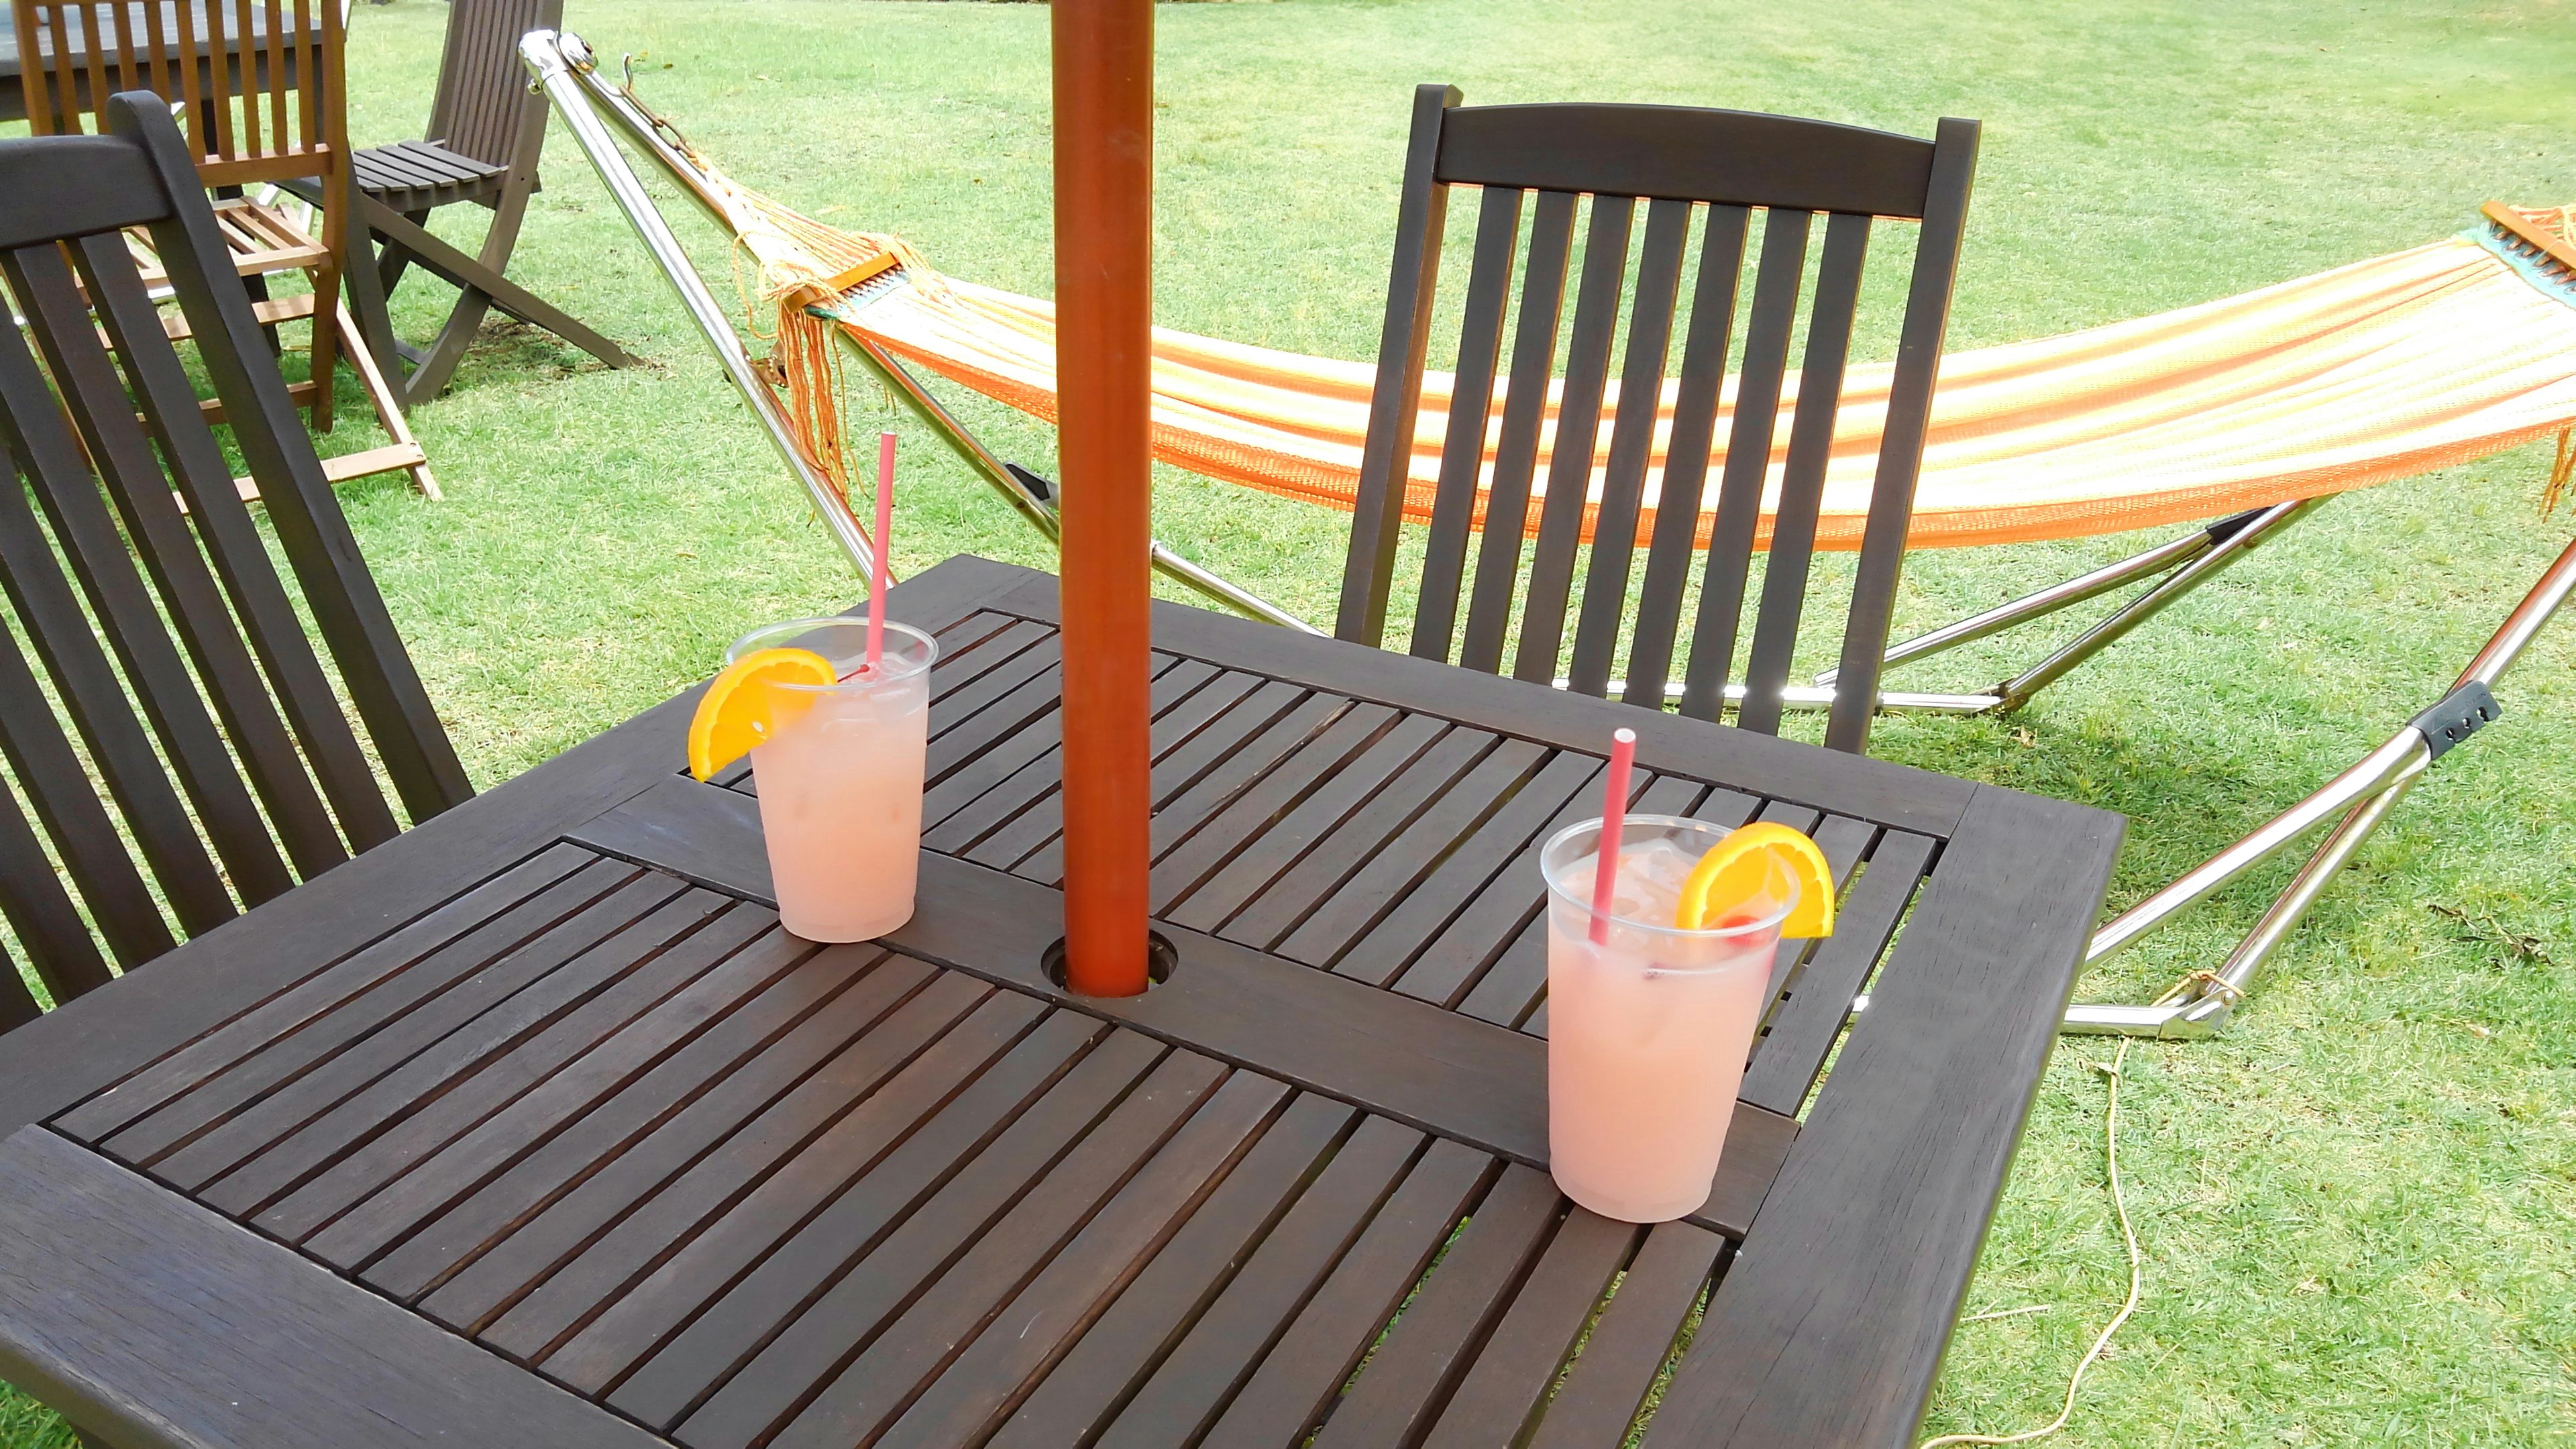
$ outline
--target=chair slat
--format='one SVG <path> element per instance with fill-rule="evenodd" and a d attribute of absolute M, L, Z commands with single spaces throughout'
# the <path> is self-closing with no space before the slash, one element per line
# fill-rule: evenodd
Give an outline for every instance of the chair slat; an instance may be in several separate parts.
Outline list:
<path fill-rule="evenodd" d="M 1743 600 L 1765 483 L 1813 217 L 1812 213 L 1772 209 L 1766 216 L 1732 425 L 1702 581 L 1698 616 L 1686 671 L 1681 713 L 1701 719 L 1718 719 L 1735 652 Z"/>
<path fill-rule="evenodd" d="M 1484 672 L 1498 672 L 1518 575 L 1525 526 L 1554 361 L 1578 197 L 1571 192 L 1539 192 L 1522 288 L 1505 407 L 1459 663 Z"/>
<path fill-rule="evenodd" d="M 116 90 L 132 89 L 148 84 L 142 70 L 149 58 L 138 54 L 134 32 L 134 7 L 121 1 L 112 7 L 117 45 L 116 58 L 117 63 Z M 150 4 L 144 8 L 157 10 L 157 4 Z"/>
<path fill-rule="evenodd" d="M 1828 221 L 1801 370 L 1801 387 L 1774 526 L 1738 725 L 1764 733 L 1778 732 L 1782 695 L 1793 659 L 1812 558 L 1813 544 L 1860 288 L 1871 217 L 1835 212 Z"/>
<path fill-rule="evenodd" d="M 112 10 L 121 8 L 121 0 L 112 0 L 107 4 L 81 6 L 83 39 L 87 57 L 91 107 L 96 107 L 99 98 L 109 93 L 111 88 L 106 68 L 108 34 L 114 29 L 113 25 L 104 23 Z M 69 129 L 81 129 L 75 120 Z"/>
<path fill-rule="evenodd" d="M 1631 197 L 1596 196 L 1593 202 L 1540 525 L 1522 617 L 1515 677 L 1544 683 L 1555 676 L 1583 515 L 1591 481 L 1605 387 L 1633 227 L 1635 203 Z"/>
<path fill-rule="evenodd" d="M 265 29 L 267 69 L 266 88 L 270 110 L 270 151 L 281 154 L 292 146 L 288 110 L 292 85 L 287 53 L 287 14 L 279 0 L 267 0 L 262 17 Z M 303 0 L 299 0 L 297 8 L 300 15 L 304 7 Z"/>
<path fill-rule="evenodd" d="M 41 37 L 47 17 L 43 7 L 35 4 L 12 4 L 12 18 L 16 52 L 20 60 L 25 106 L 32 133 L 40 135 L 48 134 L 50 117 L 55 113 L 54 84 L 45 60 Z"/>
<path fill-rule="evenodd" d="M 1596 697 L 1606 694 L 1626 605 L 1627 584 L 1634 563 L 1636 527 L 1659 409 L 1692 205 L 1686 200 L 1660 199 L 1651 203 L 1641 250 L 1616 410 L 1570 672 L 1571 688 Z"/>
<path fill-rule="evenodd" d="M 209 63 L 204 70 L 209 83 L 206 101 L 213 120 L 214 144 L 200 152 L 199 161 L 208 158 L 233 159 L 242 153 L 236 145 L 232 80 L 223 58 L 225 22 L 222 0 L 209 0 L 205 15 L 208 33 L 203 40 L 208 49 Z M 181 4 L 179 11 L 184 17 L 195 7 Z"/>
<path fill-rule="evenodd" d="M 270 519 L 376 749 L 415 823 L 471 798 L 472 790 L 302 428 L 282 375 L 266 361 L 268 355 L 246 293 L 236 285 L 213 285 L 232 270 L 210 210 L 182 207 L 151 227 L 157 253 L 169 264 L 170 277 Z M 197 185 L 193 171 L 174 168 L 170 150 L 148 143 L 144 153 L 170 192 Z M 115 133 L 149 138 L 169 123 L 165 113 L 128 109 Z"/>
<path fill-rule="evenodd" d="M 179 4 L 174 7 L 176 39 L 176 65 L 186 120 L 184 131 L 192 163 L 212 153 L 214 140 L 207 132 L 215 108 L 206 93 L 206 87 L 194 58 L 198 42 L 196 30 L 196 7 L 192 4 Z M 220 13 L 209 11 L 210 18 Z"/>
<path fill-rule="evenodd" d="M 21 618 L 173 908 L 191 934 L 210 929 L 235 914 L 232 902 L 193 829 L 53 555 L 23 489 L 0 486 L 0 563 Z M 114 567 L 98 556 L 98 540 L 84 528 L 62 539 L 62 546 L 100 606 L 105 633 L 136 680 L 139 699 L 168 745 L 187 749 L 194 782 L 213 792 L 206 767 L 221 762 L 220 741 L 204 748 L 214 732 L 192 692 L 183 698 L 185 676 L 166 638 L 144 632 L 157 626 L 136 578 L 116 579 Z M 98 504 L 85 462 L 16 328 L 0 329 L 0 413 L 8 444 L 61 527 L 63 498 L 87 489 L 92 507 Z"/>
<path fill-rule="evenodd" d="M 109 969 L 15 798 L 0 784 L 0 912 L 29 955 L 38 977 L 58 1004 L 112 980 Z M 16 965 L 0 959 L 0 1032 L 8 1028 L 8 987 L 15 978 Z"/>
<path fill-rule="evenodd" d="M 1974 122 L 1944 118 L 1936 131 L 1936 159 L 1918 242 L 1869 513 L 1857 568 L 1826 737 L 1827 746 L 1857 752 L 1865 748 L 1895 597 L 1956 276 L 1978 150 L 1979 130 Z"/>
<path fill-rule="evenodd" d="M 226 251 L 186 142 L 166 107 L 119 96 L 105 108 L 108 136 L 0 141 L 0 169 L 18 198 L 0 276 L 25 325 L 0 334 L 0 581 L 15 617 L 0 627 L 0 748 L 10 779 L 0 790 L 0 911 L 31 970 L 59 1002 L 155 958 L 258 901 L 346 858 L 341 835 L 363 848 L 395 832 L 393 812 L 249 513 L 145 285 L 145 258 L 125 230 L 144 226 L 265 499 L 274 533 L 386 767 L 417 817 L 436 813 L 471 793 L 350 536 Z M 35 999 L 1 960 L 0 1027 L 15 1021 Z"/>
<path fill-rule="evenodd" d="M 119 238 L 101 234 L 76 244 L 83 279 L 132 382 L 143 414 L 235 612 L 302 751 L 352 848 L 363 851 L 393 838 L 399 828 L 237 489 L 188 380 Z M 299 853 L 298 868 L 309 876 L 340 856 L 335 842 L 330 856 L 308 864 Z"/>
<path fill-rule="evenodd" d="M 1750 704 L 1734 716 L 1738 726 L 1776 733 L 1798 640 L 1871 225 L 1879 216 L 1925 222 L 1852 595 L 1827 743 L 1857 752 L 1865 743 L 1904 548 L 1974 157 L 1977 123 L 1945 118 L 1934 141 L 1781 116 L 1685 108 L 1562 104 L 1467 108 L 1445 87 L 1438 106 L 1416 108 L 1391 296 L 1419 317 L 1437 286 L 1438 249 L 1420 246 L 1411 219 L 1433 212 L 1450 185 L 1486 191 L 1414 617 L 1413 652 L 1470 668 L 1497 673 L 1506 641 L 1517 639 L 1511 672 L 1529 681 L 1552 679 L 1562 656 L 1569 688 L 1604 695 L 1626 654 L 1626 702 L 1660 709 L 1678 672 L 1683 713 L 1720 719 L 1742 652 Z M 1399 338 L 1391 309 L 1341 601 L 1339 637 L 1375 644 L 1384 636 L 1401 496 L 1385 399 L 1418 397 L 1419 338 Z M 1477 478 L 1509 285 L 1493 272 L 1511 265 L 1522 192 L 1537 193 L 1492 464 Z M 1662 415 L 1692 212 L 1708 207 L 1670 423 Z M 1555 374 L 1575 211 L 1589 197 L 1593 217 L 1560 380 Z M 1737 314 L 1752 212 L 1764 212 L 1764 235 L 1744 317 Z M 1627 337 L 1607 449 L 1599 448 L 1613 344 Z M 1827 216 L 1809 313 L 1800 315 L 1818 214 Z M 1686 659 L 1676 660 L 1695 569 L 1700 590 Z M 1627 253 L 1639 202 L 1649 209 L 1632 276 Z M 1710 480 L 1720 411 L 1730 418 L 1720 477 Z M 1538 450 L 1549 448 L 1544 502 L 1531 509 Z M 1767 552 L 1760 599 L 1747 599 L 1756 551 Z M 1593 545 L 1577 603 L 1575 572 L 1587 537 Z M 1779 415 L 1794 385 L 1799 405 L 1787 429 Z M 1803 334 L 1805 355 L 1793 386 L 1790 354 Z M 1524 597 L 1520 574 L 1524 540 L 1533 540 Z M 1482 529 L 1471 566 L 1466 535 Z M 1675 147 L 1676 134 L 1713 142 Z"/>
<path fill-rule="evenodd" d="M 501 166 L 515 162 L 521 125 L 527 112 L 524 74 L 516 53 L 516 40 L 530 30 L 560 28 L 562 0 L 456 0 L 451 10 L 428 138 L 463 156 Z"/>
<path fill-rule="evenodd" d="M 322 88 L 313 83 L 322 63 L 321 48 L 317 42 L 314 0 L 296 0 L 294 20 L 296 44 L 297 84 L 294 88 L 298 104 L 299 144 L 309 150 L 325 143 L 327 139 L 320 113 L 319 97 Z"/>
<path fill-rule="evenodd" d="M 255 19 L 259 0 L 230 0 L 229 8 L 241 66 L 238 82 L 240 104 L 233 156 L 237 159 L 255 158 L 274 150 L 273 139 L 263 135 L 259 54 L 259 28 Z"/>
<path fill-rule="evenodd" d="M 69 28 L 56 35 L 51 70 L 53 82 L 48 119 L 51 130 L 78 132 L 80 108 L 78 101 L 81 85 L 78 52 L 67 40 Z M 86 34 L 86 11 L 79 8 L 56 6 L 49 10 L 59 24 L 78 27 Z"/>
<path fill-rule="evenodd" d="M 1508 188 L 1487 188 L 1483 193 L 1467 291 L 1447 427 L 1411 641 L 1412 654 L 1446 662 L 1454 640 L 1458 603 L 1484 462 L 1493 393 L 1525 192 Z"/>
<path fill-rule="evenodd" d="M 300 873 L 316 873 L 343 858 L 335 833 L 177 507 L 160 465 L 58 250 L 29 250 L 10 267 L 62 399 L 125 524 L 126 540 L 141 559 L 258 796 L 280 828 Z M 229 864 L 239 852 L 250 868 L 235 867 L 235 884 L 252 903 L 282 892 L 291 883 L 256 816 L 247 813 L 228 824 L 247 835 L 219 843 Z"/>
<path fill-rule="evenodd" d="M 0 747 L 119 965 L 130 969 L 173 948 L 176 942 L 40 689 L 33 673 L 14 645 L 0 649 Z M 0 489 L 0 515 L 8 512 L 13 498 L 25 513 L 22 491 L 14 485 Z M 21 935 L 31 951 L 46 951 L 45 938 Z"/>
<path fill-rule="evenodd" d="M 199 819 L 244 899 L 254 904 L 282 893 L 294 884 L 223 738 L 155 610 L 129 547 L 99 495 L 99 478 L 87 469 L 37 469 L 37 490 L 54 532 Z M 57 248 L 27 248 L 1 263 L 53 371 L 56 388 L 93 463 L 119 493 L 151 492 L 166 510 L 168 486 L 135 424 L 126 390 L 99 344 L 93 323 Z M 261 722 L 267 704 L 190 543 L 172 527 L 133 538 L 154 571 L 175 626 L 228 724 L 237 714 L 242 728 L 234 738 L 254 779 L 296 780 L 300 773 L 273 716 Z"/>
<path fill-rule="evenodd" d="M 162 6 L 154 2 L 143 7 L 145 23 L 143 44 L 147 58 L 149 78 L 144 87 L 166 96 L 175 95 L 179 92 L 172 71 L 187 68 L 187 59 L 170 51 L 171 36 L 164 22 Z M 129 41 L 126 47 L 130 55 L 134 48 Z"/>
<path fill-rule="evenodd" d="M 41 1009 L 20 975 L 16 964 L 5 949 L 0 949 L 0 1034 L 36 1019 L 41 1013 Z"/>
<path fill-rule="evenodd" d="M 1337 637 L 1375 647 L 1381 643 L 1417 424 L 1421 384 L 1445 225 L 1447 191 L 1432 181 L 1442 110 L 1455 101 L 1454 89 L 1428 85 L 1417 88 L 1397 228 L 1397 251 L 1380 338 L 1380 355 L 1395 361 L 1379 370 L 1372 388 L 1369 426 L 1364 442 L 1336 631 Z"/>
<path fill-rule="evenodd" d="M 17 966 L 5 949 L 0 949 L 0 1034 L 33 1020 L 42 1013 L 39 1006 L 19 975 Z"/>
<path fill-rule="evenodd" d="M 1714 437 L 1715 419 L 1727 368 L 1750 213 L 1744 206 L 1710 205 L 1704 228 L 1671 436 L 1657 502 L 1656 524 L 1643 580 L 1637 627 L 1631 645 L 1624 702 L 1652 708 L 1663 707 L 1688 579 L 1695 559 L 1697 526 Z"/>

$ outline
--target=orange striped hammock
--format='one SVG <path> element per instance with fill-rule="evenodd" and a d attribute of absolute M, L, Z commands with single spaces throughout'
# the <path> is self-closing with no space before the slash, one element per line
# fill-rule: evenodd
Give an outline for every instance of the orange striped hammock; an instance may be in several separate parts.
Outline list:
<path fill-rule="evenodd" d="M 2044 339 L 1949 354 L 1943 362 L 1909 539 L 1914 546 L 1965 546 L 2105 534 L 2340 492 L 2470 460 L 2556 432 L 2562 441 L 2551 494 L 2565 481 L 2576 395 L 2576 211 L 2489 208 L 2489 220 L 2456 237 L 2198 306 Z M 1058 365 L 1052 304 L 940 274 L 899 239 L 835 229 L 740 186 L 693 155 L 713 200 L 758 271 L 760 306 L 772 310 L 788 410 L 809 452 L 837 479 L 840 448 L 829 329 L 835 327 L 1027 414 L 1054 421 Z M 1155 456 L 1190 472 L 1345 510 L 1353 507 L 1375 367 L 1323 359 L 1156 328 L 1152 409 Z M 1816 546 L 1850 551 L 1860 545 L 1890 376 L 1885 364 L 1853 367 L 1839 408 Z M 1429 520 L 1452 378 L 1436 371 L 1426 376 L 1404 503 L 1408 519 Z M 1678 383 L 1667 383 L 1636 537 L 1649 541 Z M 1784 402 L 1775 431 L 1769 494 L 1775 500 L 1795 408 Z M 1546 480 L 1541 469 L 1524 525 L 1534 531 Z M 1735 391 L 1728 383 L 1715 436 L 1725 439 Z M 1606 428 L 1590 484 L 1597 500 L 1607 451 Z M 1700 514 L 1699 543 L 1706 546 L 1716 489 Z M 1554 387 L 1541 457 L 1553 451 Z"/>

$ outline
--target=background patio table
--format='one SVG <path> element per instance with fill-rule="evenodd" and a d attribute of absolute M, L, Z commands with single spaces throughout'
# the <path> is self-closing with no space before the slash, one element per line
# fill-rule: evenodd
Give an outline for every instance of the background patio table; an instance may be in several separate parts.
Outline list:
<path fill-rule="evenodd" d="M 0 123 L 27 119 L 26 93 L 23 76 L 25 61 L 19 54 L 15 26 L 0 26 Z M 232 5 L 218 0 L 220 12 L 220 36 L 237 88 L 241 53 L 239 22 Z M 208 0 L 191 0 L 199 48 L 210 55 L 213 47 L 208 38 L 217 26 L 207 18 Z M 266 42 L 264 7 L 253 11 L 251 37 L 263 46 Z M 159 0 L 164 11 L 164 33 L 175 35 L 176 21 L 169 14 L 176 8 L 171 0 Z M 139 4 L 135 5 L 137 34 L 143 33 Z M 82 53 L 82 75 L 86 84 L 86 51 Z M 295 42 L 292 30 L 286 38 L 290 46 Z M 207 56 L 200 55 L 201 69 Z M 287 14 L 292 25 L 292 7 Z"/>
<path fill-rule="evenodd" d="M 1618 1444 L 1657 1394 L 1649 1444 L 1906 1444 L 1921 1412 L 2106 884 L 2122 826 L 2113 815 L 1163 604 L 1155 615 L 1155 912 L 1181 959 L 1171 982 L 1128 1001 L 1068 997 L 1038 967 L 1060 926 L 1053 579 L 965 558 L 903 585 L 891 612 L 939 635 L 919 914 L 884 944 L 814 948 L 777 930 L 749 782 L 680 775 L 686 694 L 12 1035 L 0 1066 L 0 1371 L 113 1444 L 779 1445 L 1276 1443 L 1382 1444 Z M 1710 1203 L 1690 1220 L 1642 1230 L 1569 1208 L 1546 1177 L 1544 945 L 1533 850 L 1556 823 L 1595 814 L 1599 751 L 1616 723 L 1639 729 L 1639 809 L 1809 827 L 1851 885 L 1839 931 L 1801 961 L 1792 942 Z"/>

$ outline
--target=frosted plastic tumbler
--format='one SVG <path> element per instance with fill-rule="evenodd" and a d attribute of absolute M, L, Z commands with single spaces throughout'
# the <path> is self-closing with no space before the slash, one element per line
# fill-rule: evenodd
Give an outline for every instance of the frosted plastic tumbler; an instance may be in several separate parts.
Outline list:
<path fill-rule="evenodd" d="M 866 672 L 866 619 L 857 617 L 789 621 L 747 634 L 727 651 L 728 663 L 761 648 L 806 648 L 831 661 L 841 681 L 830 686 L 764 683 L 776 731 L 750 754 L 779 915 L 787 931 L 813 942 L 850 942 L 880 937 L 904 925 L 914 912 L 925 771 L 929 670 L 937 654 L 936 640 L 918 630 L 887 622 L 878 668 Z"/>
<path fill-rule="evenodd" d="M 1681 1218 L 1703 1206 L 1709 1194 L 1757 1027 L 1782 922 L 1797 901 L 1796 880 L 1777 866 L 1758 897 L 1731 908 L 1714 929 L 1684 931 L 1673 926 L 1679 888 L 1703 853 L 1730 833 L 1727 828 L 1675 817 L 1632 815 L 1624 823 L 1617 884 L 1602 940 L 1595 941 L 1593 902 L 1600 820 L 1570 825 L 1548 841 L 1540 857 L 1548 888 L 1548 1048 L 1551 1169 L 1556 1183 L 1572 1200 L 1605 1217 L 1644 1224 Z"/>

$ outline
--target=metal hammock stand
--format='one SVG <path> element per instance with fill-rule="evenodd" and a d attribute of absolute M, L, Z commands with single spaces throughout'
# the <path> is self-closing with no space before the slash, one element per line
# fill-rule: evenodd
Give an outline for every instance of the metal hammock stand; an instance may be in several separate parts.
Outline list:
<path fill-rule="evenodd" d="M 2491 689 L 2576 591 L 2576 543 L 2569 544 L 2440 699 L 2302 801 L 2103 925 L 2088 945 L 2087 966 L 2126 949 L 2183 911 L 2335 821 L 2254 927 L 2217 968 L 2194 971 L 2149 1004 L 2079 1003 L 2068 1007 L 2062 1029 L 2071 1033 L 2201 1039 L 2215 1033 L 2245 999 L 2261 969 L 2408 789 L 2445 753 L 2501 713 Z M 823 520 L 864 577 L 872 550 L 836 488 L 807 454 L 782 407 L 621 151 L 602 116 L 721 225 L 726 215 L 672 129 L 599 71 L 592 50 L 575 34 L 539 30 L 523 38 L 523 58 Z M 2019 673 L 1982 693 L 1883 693 L 1882 709 L 1949 714 L 2010 712 L 2319 507 L 2323 497 L 2287 501 L 2233 515 L 2149 550 L 1891 647 L 1885 661 L 1891 668 L 2015 628 L 2132 586 L 2144 586 L 2100 620 Z M 1045 478 L 988 450 L 897 357 L 848 328 L 835 328 L 868 369 L 1028 523 L 1052 543 L 1060 537 L 1052 486 Z M 1155 570 L 1241 615 L 1309 633 L 1322 631 L 1155 542 Z M 1829 707 L 1833 674 L 1784 694 L 1788 709 Z M 863 279 L 843 293 L 844 306 L 864 302 L 870 288 L 903 283 L 882 275 Z"/>

